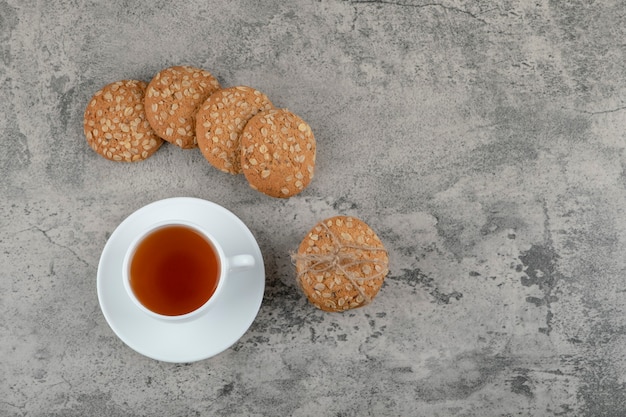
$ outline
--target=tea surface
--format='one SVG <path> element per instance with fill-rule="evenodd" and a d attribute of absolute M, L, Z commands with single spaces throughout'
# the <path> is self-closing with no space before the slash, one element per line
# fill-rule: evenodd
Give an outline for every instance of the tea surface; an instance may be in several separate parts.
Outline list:
<path fill-rule="evenodd" d="M 185 314 L 195 310 L 204 304 L 213 294 L 217 287 L 220 271 L 218 256 L 212 245 L 199 233 L 188 227 L 180 225 L 173 225 L 160 228 L 147 235 L 137 247 L 130 264 L 130 285 L 137 299 L 148 309 L 159 314 L 173 316 Z"/>

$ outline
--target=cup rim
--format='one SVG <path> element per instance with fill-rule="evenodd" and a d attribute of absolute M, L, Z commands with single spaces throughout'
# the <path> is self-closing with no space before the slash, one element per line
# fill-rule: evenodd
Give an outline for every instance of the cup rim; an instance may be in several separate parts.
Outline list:
<path fill-rule="evenodd" d="M 217 242 L 214 237 L 203 228 L 195 223 L 186 220 L 178 219 L 171 219 L 150 224 L 141 231 L 133 240 L 126 250 L 122 264 L 122 274 L 123 284 L 127 294 L 135 306 L 149 316 L 164 321 L 174 322 L 187 321 L 201 315 L 205 312 L 215 303 L 224 284 L 227 267 L 227 259 L 222 248 Z M 130 284 L 130 264 L 139 244 L 149 235 L 157 230 L 169 226 L 184 226 L 189 228 L 200 234 L 212 247 L 216 252 L 220 268 L 217 285 L 216 289 L 206 302 L 196 309 L 188 313 L 177 315 L 165 315 L 157 313 L 144 306 L 134 293 Z"/>

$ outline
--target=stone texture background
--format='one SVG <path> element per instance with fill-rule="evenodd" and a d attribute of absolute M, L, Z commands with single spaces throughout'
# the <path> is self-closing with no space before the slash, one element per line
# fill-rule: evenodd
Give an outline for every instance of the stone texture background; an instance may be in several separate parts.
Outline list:
<path fill-rule="evenodd" d="M 0 414 L 4 416 L 172 416 L 237 415 L 344 416 L 626 416 L 626 51 L 626 9 L 621 1 L 565 1 L 367 0 L 227 1 L 9 1 L 0 1 L 0 315 Z M 97 264 L 105 242 L 120 221 L 146 203 L 173 196 L 193 196 L 215 201 L 241 216 L 257 237 L 266 261 L 267 285 L 263 304 L 254 325 L 234 347 L 212 359 L 185 365 L 160 363 L 136 354 L 115 336 L 101 314 L 96 293 Z M 164 146 L 149 160 L 136 164 L 113 163 L 96 155 L 86 144 L 82 131 L 82 112 L 92 94 L 104 84 L 127 77 L 148 81 L 160 68 L 187 63 L 212 71 L 224 86 L 247 84 L 264 91 L 278 106 L 287 107 L 310 122 L 318 142 L 318 175 L 304 193 L 288 200 L 270 199 L 250 189 L 242 176 L 230 176 L 213 169 L 198 152 Z M 349 214 L 367 221 L 387 245 L 392 263 L 389 277 L 373 304 L 344 314 L 326 314 L 310 306 L 298 290 L 289 254 L 317 221 L 336 214 Z"/>

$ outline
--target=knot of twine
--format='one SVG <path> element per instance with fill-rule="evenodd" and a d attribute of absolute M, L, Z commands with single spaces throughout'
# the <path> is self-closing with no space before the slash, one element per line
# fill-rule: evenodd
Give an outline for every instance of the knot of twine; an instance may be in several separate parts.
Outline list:
<path fill-rule="evenodd" d="M 303 255 L 296 253 L 291 254 L 292 263 L 295 265 L 299 262 L 303 262 L 305 267 L 297 275 L 298 281 L 302 287 L 302 277 L 307 274 L 312 273 L 322 273 L 334 270 L 338 271 L 343 274 L 358 292 L 363 300 L 363 305 L 369 304 L 372 298 L 362 290 L 363 283 L 382 277 L 387 273 L 387 263 L 378 259 L 363 259 L 358 256 L 359 252 L 382 252 L 387 255 L 387 251 L 382 247 L 378 247 L 354 244 L 343 242 L 336 236 L 323 221 L 321 225 L 330 237 L 332 242 L 333 249 L 329 253 L 323 254 L 318 254 L 312 253 Z M 380 271 L 375 269 L 375 273 L 366 277 L 360 276 L 353 272 L 349 271 L 350 268 L 367 264 L 381 265 Z M 347 249 L 355 249 L 352 251 L 347 251 Z M 368 273 L 362 269 L 363 273 Z"/>

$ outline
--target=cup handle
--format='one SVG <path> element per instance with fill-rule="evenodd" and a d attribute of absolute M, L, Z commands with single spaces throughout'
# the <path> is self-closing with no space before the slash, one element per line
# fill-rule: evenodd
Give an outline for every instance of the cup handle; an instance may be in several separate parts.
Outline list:
<path fill-rule="evenodd" d="M 238 255 L 228 258 L 228 266 L 229 266 L 228 270 L 234 272 L 249 269 L 255 266 L 256 260 L 252 255 L 244 254 L 242 255 Z"/>

